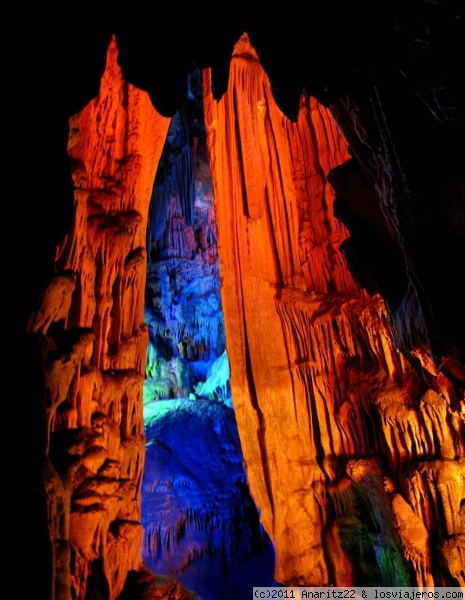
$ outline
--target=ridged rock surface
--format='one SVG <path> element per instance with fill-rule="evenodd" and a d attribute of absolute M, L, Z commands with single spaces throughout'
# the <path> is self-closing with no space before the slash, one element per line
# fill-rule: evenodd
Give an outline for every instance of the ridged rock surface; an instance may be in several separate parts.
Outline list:
<path fill-rule="evenodd" d="M 145 451 L 142 390 L 148 334 L 143 321 L 146 272 L 146 254 L 145 247 L 148 209 L 154 178 L 170 120 L 155 111 L 147 94 L 124 82 L 117 61 L 117 48 L 113 39 L 108 51 L 107 64 L 98 97 L 70 120 L 69 151 L 75 194 L 75 216 L 73 228 L 57 249 L 56 273 L 30 320 L 29 329 L 41 336 L 45 371 L 48 453 L 44 475 L 48 500 L 50 536 L 53 542 L 54 594 L 57 599 L 85 599 L 94 587 L 105 591 L 105 597 L 116 599 L 122 594 L 129 571 L 141 571 L 134 581 L 144 580 L 142 587 L 154 587 L 141 572 L 143 529 L 140 516 L 140 493 Z M 173 598 L 192 598 L 176 581 L 171 583 Z M 158 586 L 166 590 L 168 579 Z M 151 594 L 148 598 L 168 597 Z"/>
<path fill-rule="evenodd" d="M 460 551 L 445 548 L 460 547 L 464 529 L 464 426 L 458 414 L 449 412 L 445 397 L 418 377 L 394 345 L 382 299 L 359 291 L 338 248 L 348 234 L 333 214 L 334 193 L 327 180 L 330 171 L 351 158 L 330 114 L 313 99 L 302 98 L 298 120 L 292 123 L 277 109 L 267 77 L 245 34 L 236 45 L 232 59 L 228 90 L 220 101 L 214 100 L 207 71 L 205 79 L 205 110 L 215 199 L 227 347 L 231 368 L 231 390 L 251 488 L 264 524 L 276 547 L 276 581 L 309 585 L 336 584 L 428 585 L 454 581 L 464 583 Z M 436 483 L 445 478 L 447 485 Z"/>
<path fill-rule="evenodd" d="M 311 98 L 302 97 L 298 121 L 290 122 L 278 109 L 258 57 L 245 35 L 235 46 L 227 93 L 217 102 L 210 91 L 209 71 L 205 71 L 205 110 L 213 177 L 227 349 L 231 365 L 231 389 L 251 492 L 276 550 L 276 580 L 290 584 L 465 585 L 464 431 L 449 375 L 455 369 L 437 371 L 426 346 L 416 344 L 417 372 L 395 347 L 382 297 L 361 292 L 349 272 L 339 248 L 348 233 L 333 215 L 334 194 L 328 181 L 331 170 L 349 161 L 348 149 L 328 111 Z M 144 458 L 142 395 L 148 334 L 143 323 L 148 202 L 169 122 L 154 110 L 147 95 L 123 81 L 112 42 L 99 96 L 70 121 L 69 153 L 75 192 L 74 226 L 56 250 L 56 273 L 31 316 L 28 329 L 42 341 L 46 389 L 47 453 L 44 472 L 53 555 L 54 598 L 85 600 L 87 590 L 96 590 L 110 600 L 131 592 L 133 584 L 145 582 L 148 598 L 157 584 L 142 568 L 140 489 Z M 189 592 L 177 589 L 175 598 L 190 598 Z"/>

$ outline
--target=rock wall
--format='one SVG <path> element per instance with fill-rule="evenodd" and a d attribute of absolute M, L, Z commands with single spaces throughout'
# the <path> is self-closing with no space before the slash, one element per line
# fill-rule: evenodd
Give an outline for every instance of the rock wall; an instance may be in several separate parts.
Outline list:
<path fill-rule="evenodd" d="M 334 193 L 327 178 L 351 157 L 330 113 L 312 98 L 302 97 L 297 122 L 290 122 L 275 105 L 268 79 L 246 34 L 236 45 L 232 59 L 228 90 L 219 102 L 214 99 L 207 71 L 205 79 L 206 119 L 213 177 L 227 346 L 231 371 L 231 390 L 252 493 L 261 511 L 262 520 L 277 549 L 276 580 L 294 584 L 336 584 L 430 585 L 463 583 L 463 555 L 464 430 L 459 414 L 449 411 L 450 398 L 440 389 L 429 387 L 395 346 L 382 297 L 361 291 L 350 274 L 339 248 L 349 235 L 333 214 Z M 449 484 L 436 487 L 444 476 Z"/>
<path fill-rule="evenodd" d="M 208 69 L 205 73 L 205 106 L 214 188 L 227 348 L 231 366 L 231 388 L 251 491 L 276 550 L 276 580 L 294 584 L 464 585 L 464 434 L 455 382 L 462 377 L 455 362 L 439 370 L 428 348 L 428 337 L 419 338 L 413 363 L 392 341 L 399 340 L 380 295 L 361 290 L 348 268 L 339 247 L 349 235 L 334 215 L 338 201 L 328 181 L 332 176 L 339 191 L 354 163 L 329 111 L 311 97 L 302 97 L 297 121 L 289 121 L 274 103 L 268 79 L 246 35 L 235 46 L 227 92 L 219 101 L 212 95 Z M 46 417 L 44 478 L 52 562 L 52 598 L 127 597 L 134 585 L 159 585 L 141 564 L 140 484 L 144 461 L 142 393 L 148 336 L 143 322 L 148 202 L 170 119 L 158 115 L 145 92 L 124 82 L 116 59 L 117 50 L 113 39 L 99 95 L 70 121 L 69 153 L 74 189 L 74 220 L 70 231 L 56 249 L 55 272 L 29 319 L 28 331 L 41 342 L 45 390 L 43 400 Z M 170 597 L 187 598 L 190 594 L 178 587 Z M 376 239 L 391 243 L 383 227 Z M 402 312 L 402 331 L 408 326 L 408 312 Z M 371 272 L 362 282 L 378 281 Z M 404 297 L 393 290 L 392 301 Z M 338 123 L 347 122 L 339 109 Z"/>
<path fill-rule="evenodd" d="M 53 597 L 57 599 L 87 599 L 94 589 L 107 598 L 119 598 L 124 588 L 129 572 L 136 570 L 148 586 L 150 577 L 143 577 L 140 493 L 145 451 L 142 404 L 142 395 L 148 334 L 143 321 L 146 272 L 146 239 L 148 208 L 158 162 L 170 120 L 156 113 L 147 94 L 125 82 L 118 65 L 115 39 L 108 49 L 107 65 L 97 98 L 71 119 L 68 150 L 75 193 L 73 227 L 57 249 L 54 275 L 30 319 L 29 330 L 40 336 L 45 376 L 47 442 L 44 472 L 53 568 Z M 178 588 L 176 598 L 188 597 L 178 584 L 169 583 L 173 589 Z"/>
<path fill-rule="evenodd" d="M 220 280 L 212 188 L 203 122 L 202 93 L 200 71 L 194 69 L 188 78 L 190 94 L 171 120 L 165 145 L 157 172 L 149 210 L 147 245 L 148 258 L 146 287 L 145 320 L 149 333 L 144 398 L 151 400 L 159 399 L 186 398 L 193 395 L 227 400 L 229 391 L 227 369 L 222 370 L 223 376 L 213 386 L 213 379 L 206 383 L 208 371 L 221 364 L 226 349 L 220 291 Z"/>

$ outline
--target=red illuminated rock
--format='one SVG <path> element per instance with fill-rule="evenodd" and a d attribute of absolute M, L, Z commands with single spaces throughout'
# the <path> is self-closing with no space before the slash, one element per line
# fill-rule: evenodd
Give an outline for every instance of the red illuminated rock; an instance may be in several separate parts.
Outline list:
<path fill-rule="evenodd" d="M 128 572 L 141 568 L 143 530 L 140 521 L 140 483 L 144 461 L 142 390 L 148 336 L 143 322 L 146 267 L 145 245 L 148 209 L 157 163 L 163 147 L 169 120 L 156 112 L 147 94 L 125 82 L 118 65 L 115 40 L 108 49 L 107 64 L 98 97 L 70 120 L 69 153 L 75 190 L 75 225 L 57 249 L 56 264 L 57 275 L 52 279 L 29 323 L 29 331 L 42 333 L 47 396 L 48 437 L 49 457 L 44 475 L 48 492 L 50 536 L 54 540 L 55 586 L 59 598 L 85 598 L 94 577 L 105 578 L 109 598 L 117 598 L 125 586 Z M 57 335 L 56 325 L 63 322 L 66 330 Z"/>
<path fill-rule="evenodd" d="M 276 107 L 267 76 L 245 34 L 234 48 L 228 90 L 220 101 L 213 100 L 208 71 L 205 75 L 205 109 L 215 195 L 227 346 L 231 367 L 231 387 L 250 485 L 266 528 L 276 545 L 276 579 L 294 584 L 323 585 L 328 582 L 346 585 L 380 579 L 386 584 L 408 585 L 410 569 L 418 586 L 430 585 L 434 578 L 429 539 L 461 535 L 464 520 L 450 521 L 449 511 L 440 509 L 444 501 L 458 514 L 463 491 L 463 462 L 451 456 L 453 444 L 458 457 L 464 455 L 463 427 L 434 389 L 428 390 L 394 346 L 384 304 L 376 294 L 371 297 L 359 289 L 349 272 L 339 248 L 348 234 L 333 213 L 334 193 L 327 180 L 330 171 L 349 159 L 347 147 L 329 112 L 312 99 L 302 98 L 297 122 L 290 122 Z M 447 500 L 428 490 L 434 521 L 427 522 L 418 501 L 425 496 L 412 491 L 420 457 L 421 463 L 441 472 L 449 462 L 455 473 L 442 488 Z M 373 558 L 355 543 L 356 538 L 378 540 L 384 554 L 395 556 L 391 571 L 376 574 L 368 567 Z M 357 466 L 375 457 L 376 465 L 387 463 L 392 471 L 385 474 L 376 466 L 377 481 L 351 475 L 348 461 Z M 360 498 L 367 498 L 371 521 L 380 527 L 377 535 L 366 530 L 368 516 L 360 506 Z M 386 491 L 382 478 L 390 476 L 390 490 Z M 340 485 L 348 473 L 354 484 Z M 444 410 L 442 419 L 432 413 Z"/>
<path fill-rule="evenodd" d="M 395 346 L 382 297 L 362 292 L 349 271 L 340 248 L 349 233 L 334 216 L 335 194 L 328 181 L 331 171 L 348 164 L 348 148 L 329 112 L 313 99 L 302 96 L 297 121 L 290 121 L 278 108 L 257 54 L 245 34 L 237 43 L 232 58 L 228 90 L 219 101 L 212 97 L 210 71 L 204 71 L 205 113 L 213 179 L 227 347 L 231 368 L 231 388 L 251 491 L 265 527 L 276 547 L 276 581 L 297 585 L 423 585 L 464 584 L 464 517 L 465 443 L 456 382 L 462 377 L 460 363 L 446 358 L 438 369 L 428 348 L 416 344 L 413 355 L 423 370 L 416 371 Z M 148 336 L 143 321 L 146 256 L 145 251 L 148 205 L 157 166 L 169 121 L 156 113 L 146 93 L 124 82 L 117 61 L 117 48 L 112 40 L 99 96 L 70 120 L 69 152 L 75 195 L 73 227 L 56 250 L 56 273 L 29 320 L 29 331 L 41 338 L 46 389 L 47 453 L 44 472 L 56 598 L 85 600 L 87 591 L 103 585 L 112 600 L 127 592 L 129 584 L 147 585 L 146 597 L 156 598 L 156 581 L 141 565 L 140 483 L 144 460 L 142 389 Z M 398 331 L 406 329 L 408 312 L 398 312 Z M 188 598 L 187 592 L 175 588 L 170 598 Z"/>

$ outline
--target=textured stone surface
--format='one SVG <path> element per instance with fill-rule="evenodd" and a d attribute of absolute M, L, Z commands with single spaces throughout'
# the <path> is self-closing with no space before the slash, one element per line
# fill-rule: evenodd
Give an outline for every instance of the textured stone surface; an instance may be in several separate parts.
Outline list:
<path fill-rule="evenodd" d="M 205 383 L 206 373 L 225 352 L 225 339 L 220 290 L 220 277 L 217 250 L 217 235 L 209 163 L 203 120 L 200 71 L 194 69 L 189 78 L 190 95 L 171 120 L 165 145 L 158 168 L 149 211 L 147 243 L 148 256 L 146 289 L 145 318 L 149 335 L 144 396 L 149 399 L 187 398 L 194 394 L 226 400 L 228 395 L 227 376 L 212 389 Z"/>
<path fill-rule="evenodd" d="M 120 600 L 133 600 L 135 597 L 139 600 L 198 600 L 198 596 L 195 592 L 185 589 L 175 578 L 164 575 L 156 575 L 146 567 L 142 567 L 137 571 L 133 571 L 129 573 L 125 588 L 120 596 Z"/>
<path fill-rule="evenodd" d="M 75 194 L 75 224 L 57 249 L 55 274 L 29 321 L 29 331 L 41 334 L 46 393 L 47 427 L 47 455 L 44 476 L 48 497 L 48 518 L 51 538 L 53 542 L 54 592 L 57 598 L 87 598 L 93 586 L 106 590 L 107 598 L 118 598 L 125 584 L 127 572 L 141 567 L 143 529 L 140 520 L 140 487 L 144 462 L 145 442 L 143 427 L 142 392 L 148 335 L 143 321 L 146 268 L 145 244 L 148 209 L 156 167 L 163 145 L 169 121 L 154 110 L 146 93 L 125 83 L 117 63 L 117 50 L 114 39 L 108 50 L 108 61 L 98 97 L 70 120 L 69 151 Z"/>
<path fill-rule="evenodd" d="M 265 586 L 274 584 L 274 552 L 271 542 L 260 524 L 257 509 L 250 495 L 243 464 L 243 458 L 233 409 L 222 402 L 208 399 L 179 400 L 145 402 L 146 433 L 147 441 L 144 476 L 142 484 L 142 522 L 145 529 L 143 555 L 145 564 L 156 573 L 168 573 L 178 578 L 186 587 L 194 589 L 203 598 L 221 597 L 225 600 L 250 597 L 253 586 Z"/>
<path fill-rule="evenodd" d="M 450 479 L 446 503 L 458 510 L 463 497 L 463 429 L 458 414 L 449 414 L 445 403 L 433 389 L 429 391 L 394 345 L 384 304 L 377 294 L 370 296 L 358 289 L 338 248 L 348 235 L 332 213 L 334 194 L 326 179 L 331 170 L 349 159 L 347 147 L 328 111 L 314 100 L 302 97 L 299 118 L 293 123 L 279 111 L 272 97 L 269 81 L 246 35 L 237 44 L 232 58 L 228 91 L 219 102 L 215 101 L 206 76 L 206 119 L 213 175 L 227 347 L 231 365 L 231 388 L 252 493 L 260 509 L 263 523 L 275 544 L 277 557 L 276 579 L 290 583 L 322 585 L 332 581 L 340 563 L 346 565 L 344 585 L 365 582 L 368 564 L 357 565 L 365 578 L 356 577 L 355 565 L 372 559 L 356 555 L 339 523 L 354 515 L 367 528 L 369 520 L 357 504 L 359 497 L 366 498 L 381 531 L 367 533 L 381 571 L 372 579 L 387 585 L 430 585 L 433 579 L 428 536 L 444 538 L 462 533 L 463 521 L 457 520 L 447 534 L 443 529 L 449 519 L 441 510 L 444 500 L 431 500 L 430 509 L 439 517 L 426 528 L 421 514 L 406 483 L 417 474 L 415 461 L 442 467 L 451 461 L 456 475 Z M 350 475 L 349 460 L 356 466 L 375 458 L 379 474 L 377 483 Z M 386 497 L 381 464 L 389 464 L 393 497 Z M 344 484 L 343 501 L 339 489 L 347 474 L 351 477 L 356 494 Z M 438 440 L 452 440 L 454 458 L 446 445 L 438 447 Z M 444 410 L 444 419 L 431 419 L 431 410 Z M 250 177 L 247 165 L 253 165 L 256 177 Z M 436 567 L 436 577 L 443 577 L 441 569 Z M 331 544 L 324 539 L 329 528 Z"/>
<path fill-rule="evenodd" d="M 250 496 L 229 386 L 229 362 L 226 354 L 217 247 L 217 232 L 203 112 L 201 73 L 194 69 L 189 78 L 189 96 L 172 119 L 156 176 L 149 212 L 147 251 L 148 255 L 145 318 L 149 333 L 149 341 L 144 389 L 144 419 L 146 438 L 145 466 L 141 492 L 142 520 L 144 527 L 143 559 L 153 572 L 172 574 L 204 599 L 236 600 L 251 596 L 253 586 L 274 584 L 274 548 L 259 521 L 256 507 Z"/>
<path fill-rule="evenodd" d="M 464 239 L 463 180 L 463 93 L 456 70 L 464 38 L 460 11 L 446 3 L 415 2 L 411 14 L 406 6 L 395 20 L 386 6 L 368 36 L 357 36 L 366 18 L 343 23 L 326 42 L 341 49 L 326 78 L 316 66 L 317 81 L 309 98 L 300 98 L 298 117 L 292 122 L 276 108 L 259 60 L 271 67 L 277 36 L 266 54 L 264 37 L 255 29 L 257 53 L 242 39 L 231 67 L 231 85 L 226 94 L 209 97 L 207 114 L 216 190 L 220 257 L 230 278 L 223 278 L 227 300 L 226 331 L 231 356 L 233 393 L 252 492 L 278 552 L 277 578 L 297 582 L 426 583 L 464 585 L 464 455 L 463 406 L 465 347 L 460 273 Z M 121 80 L 113 48 L 100 93 L 71 123 L 69 151 L 75 191 L 71 199 L 58 194 L 57 173 L 68 168 L 60 152 L 35 157 L 27 215 L 17 212 L 18 221 L 25 220 L 25 238 L 32 244 L 31 267 L 18 283 L 20 294 L 21 342 L 27 362 L 26 398 L 31 416 L 21 407 L 14 422 L 23 422 L 31 463 L 20 465 L 24 496 L 32 485 L 41 535 L 35 538 L 32 525 L 19 539 L 29 541 L 37 559 L 46 521 L 52 548 L 51 560 L 37 577 L 51 581 L 52 598 L 85 597 L 86 592 L 114 599 L 123 588 L 127 573 L 140 566 L 139 486 L 143 460 L 141 397 L 147 335 L 142 324 L 145 232 L 151 182 L 167 129 L 167 119 L 155 114 L 147 96 Z M 60 131 L 52 141 L 62 143 L 63 121 L 84 96 L 97 93 L 95 73 L 73 63 L 64 75 L 52 60 L 47 109 L 35 122 L 35 137 L 48 138 L 52 121 Z M 295 23 L 295 45 L 302 50 L 294 70 L 289 68 L 295 46 L 283 44 L 278 68 L 296 84 L 311 83 L 304 56 L 315 62 L 314 38 Z M 349 157 L 333 123 L 314 97 L 325 101 L 345 135 L 355 160 L 340 164 Z M 221 47 L 214 64 L 230 56 L 226 41 L 204 36 Z M 160 61 L 177 62 L 163 50 L 162 37 L 155 36 Z M 133 78 L 144 69 L 131 68 L 127 43 L 122 61 Z M 44 479 L 47 501 L 44 515 L 36 470 Z M 95 40 L 90 38 L 75 53 L 97 50 Z M 38 374 L 36 340 L 41 342 L 43 372 Z M 388 26 L 394 30 L 388 52 L 385 45 Z M 282 103 L 279 77 L 274 77 L 274 90 Z M 163 106 L 163 86 L 157 80 L 157 98 Z M 194 40 L 188 35 L 182 41 L 184 52 Z M 156 79 L 149 68 L 140 82 Z M 60 45 L 44 58 L 60 56 Z M 332 219 L 332 208 L 348 228 Z M 115 559 L 121 557 L 125 567 L 118 572 Z M 47 193 L 38 202 L 37 185 Z M 31 139 L 30 120 L 23 138 Z M 335 198 L 324 178 L 334 183 Z"/>

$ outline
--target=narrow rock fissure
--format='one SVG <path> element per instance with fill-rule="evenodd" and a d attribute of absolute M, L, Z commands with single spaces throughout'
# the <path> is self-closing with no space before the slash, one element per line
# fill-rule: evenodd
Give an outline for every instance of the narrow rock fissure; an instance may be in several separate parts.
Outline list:
<path fill-rule="evenodd" d="M 154 573 L 173 575 L 205 600 L 249 598 L 254 585 L 274 585 L 274 548 L 259 519 L 259 514 L 249 490 L 230 390 L 228 361 L 220 291 L 220 278 L 213 196 L 202 104 L 200 72 L 194 68 L 188 82 L 188 99 L 172 118 L 155 180 L 148 218 L 145 318 L 149 333 L 144 391 L 144 417 L 146 441 L 146 453 L 142 492 L 142 523 L 144 527 L 143 559 Z"/>

